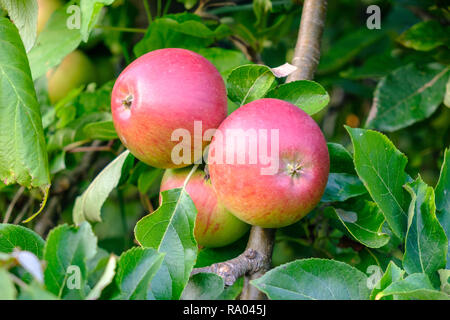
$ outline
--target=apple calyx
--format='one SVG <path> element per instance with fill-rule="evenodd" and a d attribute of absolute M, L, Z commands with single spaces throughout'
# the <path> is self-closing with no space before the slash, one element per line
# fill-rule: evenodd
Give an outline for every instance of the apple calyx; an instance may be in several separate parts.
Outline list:
<path fill-rule="evenodd" d="M 303 167 L 300 162 L 297 162 L 293 163 L 287 163 L 286 168 L 287 173 L 293 178 L 297 178 L 302 174 L 303 170 L 302 171 Z"/>
<path fill-rule="evenodd" d="M 127 109 L 129 109 L 131 106 L 133 102 L 133 96 L 132 94 L 128 94 L 126 98 L 122 100 L 122 105 Z"/>

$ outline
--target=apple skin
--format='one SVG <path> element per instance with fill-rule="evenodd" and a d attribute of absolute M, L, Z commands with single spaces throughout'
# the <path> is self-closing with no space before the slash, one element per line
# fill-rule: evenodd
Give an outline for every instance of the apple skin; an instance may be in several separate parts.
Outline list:
<path fill-rule="evenodd" d="M 216 195 L 209 180 L 205 180 L 205 176 L 204 172 L 198 169 L 191 177 L 186 187 L 187 192 L 193 201 L 198 211 L 194 229 L 194 235 L 199 245 L 205 247 L 220 247 L 225 246 L 234 242 L 240 238 L 249 230 L 250 226 L 235 217 L 222 205 L 218 203 Z M 182 187 L 186 178 L 192 168 L 183 168 L 181 169 L 167 169 L 164 174 L 162 179 L 160 191 L 163 191 Z"/>
<path fill-rule="evenodd" d="M 55 10 L 56 10 L 62 6 L 64 4 L 59 0 L 38 0 L 38 14 L 37 31 L 38 35 L 44 28 L 49 19 Z"/>
<path fill-rule="evenodd" d="M 250 224 L 266 228 L 276 228 L 290 225 L 298 221 L 313 209 L 320 200 L 326 186 L 329 172 L 329 155 L 325 139 L 319 127 L 313 119 L 303 111 L 294 105 L 281 100 L 265 98 L 248 103 L 235 111 L 224 121 L 218 129 L 224 136 L 222 143 L 214 137 L 209 150 L 209 161 L 216 148 L 221 147 L 225 156 L 229 153 L 234 156 L 238 154 L 234 148 L 227 147 L 226 130 L 231 129 L 268 129 L 279 129 L 279 169 L 275 175 L 261 175 L 261 169 L 269 165 L 263 165 L 259 159 L 256 164 L 249 164 L 247 160 L 242 164 L 226 164 L 212 163 L 208 164 L 211 181 L 219 200 L 239 219 Z M 246 136 L 247 146 L 245 152 L 247 159 L 249 155 L 248 140 Z M 268 149 L 270 154 L 271 147 L 269 143 Z M 268 136 L 270 141 L 270 132 Z"/>
<path fill-rule="evenodd" d="M 202 135 L 208 129 L 216 129 L 225 118 L 227 114 L 227 100 L 225 84 L 219 72 L 208 60 L 196 53 L 183 49 L 169 48 L 152 51 L 140 57 L 130 64 L 119 76 L 115 83 L 112 93 L 111 107 L 114 125 L 119 137 L 124 145 L 140 160 L 152 166 L 162 168 L 176 168 L 185 167 L 190 164 L 175 164 L 171 158 L 172 149 L 181 141 L 171 141 L 171 136 L 174 130 L 181 128 L 188 130 L 192 138 L 194 137 L 194 121 L 202 121 Z M 194 144 L 191 140 L 191 163 L 195 161 L 193 157 Z M 202 148 L 206 147 L 209 141 L 202 141 Z"/>
<path fill-rule="evenodd" d="M 48 72 L 47 74 L 48 86 L 48 92 L 51 104 L 54 104 L 63 98 L 72 90 L 82 85 L 87 84 L 96 80 L 96 75 L 95 67 L 86 55 L 81 50 L 75 50 L 65 57 L 57 68 Z"/>

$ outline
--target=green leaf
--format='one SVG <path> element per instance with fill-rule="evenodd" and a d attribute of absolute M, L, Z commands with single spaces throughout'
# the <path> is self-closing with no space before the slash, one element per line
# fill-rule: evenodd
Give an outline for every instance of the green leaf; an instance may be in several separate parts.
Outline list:
<path fill-rule="evenodd" d="M 256 17 L 256 21 L 255 24 L 258 25 L 266 14 L 272 10 L 272 4 L 271 0 L 253 0 L 253 11 Z"/>
<path fill-rule="evenodd" d="M 193 230 L 197 211 L 194 204 L 188 194 L 184 189 L 178 188 L 161 192 L 162 202 L 160 206 L 157 210 L 138 221 L 135 228 L 135 236 L 138 242 L 144 247 L 154 248 L 160 252 L 166 253 L 162 267 L 159 271 L 152 283 L 152 293 L 156 299 L 179 299 L 183 290 L 189 279 L 191 271 L 195 263 L 197 252 L 197 245 L 194 236 Z"/>
<path fill-rule="evenodd" d="M 368 247 L 373 248 L 379 248 L 387 244 L 390 238 L 388 234 L 382 232 L 382 227 L 385 221 L 386 220 L 376 204 L 369 201 L 363 200 L 352 204 L 351 210 L 335 209 L 330 207 L 326 210 L 332 210 L 351 235 L 358 241 Z"/>
<path fill-rule="evenodd" d="M 225 37 L 229 34 L 229 28 L 225 25 L 221 24 L 213 30 L 209 28 L 204 24 L 199 16 L 188 13 L 182 13 L 174 15 L 166 15 L 162 18 L 155 19 L 150 25 L 144 37 L 134 48 L 134 53 L 138 57 L 146 53 L 157 49 L 166 48 L 183 48 L 193 50 L 207 47 L 213 43 L 218 39 Z"/>
<path fill-rule="evenodd" d="M 92 290 L 91 290 L 86 298 L 88 300 L 95 300 L 99 298 L 104 288 L 105 288 L 111 283 L 114 278 L 117 259 L 114 255 L 110 255 L 108 262 L 106 266 L 103 274 Z"/>
<path fill-rule="evenodd" d="M 98 88 L 99 89 L 91 90 L 88 85 L 87 90 L 83 92 L 78 96 L 77 107 L 77 111 L 85 114 L 88 113 L 92 113 L 103 112 L 108 113 L 109 117 L 110 118 L 106 120 L 112 120 L 111 111 L 111 95 L 114 81 L 110 81 Z"/>
<path fill-rule="evenodd" d="M 36 255 L 39 259 L 43 257 L 44 240 L 40 236 L 30 229 L 21 226 L 9 224 L 0 224 L 0 252 L 8 253 L 13 252 L 14 248 L 19 248 L 22 250 L 31 252 Z"/>
<path fill-rule="evenodd" d="M 444 101 L 443 100 L 444 105 L 450 108 L 450 76 L 447 82 L 445 94 Z"/>
<path fill-rule="evenodd" d="M 355 129 L 345 126 L 352 140 L 354 151 L 354 160 L 356 171 L 372 198 L 377 204 L 385 216 L 386 220 L 396 236 L 403 238 L 406 232 L 407 216 L 406 210 L 407 202 L 407 195 L 402 186 L 407 180 L 407 176 L 404 170 L 408 159 L 397 149 L 387 137 L 378 132 L 356 128 Z"/>
<path fill-rule="evenodd" d="M 420 176 L 416 180 L 405 185 L 405 189 L 410 193 L 412 200 L 409 208 L 408 225 L 408 229 L 406 237 L 405 252 L 403 259 L 403 267 L 409 274 L 416 273 L 426 273 L 431 279 L 437 270 L 445 267 L 448 248 L 448 241 L 444 231 L 437 218 L 435 212 L 434 189 L 424 183 Z"/>
<path fill-rule="evenodd" d="M 444 152 L 444 161 L 443 161 L 438 182 L 435 189 L 436 199 L 436 208 L 437 210 L 450 215 L 450 169 L 449 171 L 450 163 L 450 149 L 447 148 Z"/>
<path fill-rule="evenodd" d="M 181 299 L 184 300 L 215 300 L 223 293 L 224 289 L 224 280 L 219 276 L 213 273 L 199 273 L 192 276 L 183 292 Z"/>
<path fill-rule="evenodd" d="M 118 138 L 114 125 L 112 121 L 106 120 L 108 121 L 102 121 L 90 123 L 83 127 L 83 133 L 85 137 L 91 140 L 112 140 Z"/>
<path fill-rule="evenodd" d="M 48 263 L 44 273 L 44 278 L 47 289 L 59 298 L 74 299 L 84 299 L 90 290 L 87 286 L 87 280 L 88 274 L 87 265 L 87 261 L 91 258 L 95 256 L 97 248 L 97 240 L 88 222 L 84 222 L 78 227 L 69 226 L 65 224 L 57 227 L 51 230 L 48 236 L 44 251 L 44 260 Z"/>
<path fill-rule="evenodd" d="M 267 294 L 270 299 L 279 300 L 357 300 L 368 299 L 370 292 L 367 286 L 367 276 L 360 271 L 344 263 L 332 260 L 312 258 L 310 259 L 298 260 L 278 267 L 271 270 L 261 277 L 250 282 L 260 290 Z"/>
<path fill-rule="evenodd" d="M 47 23 L 45 28 L 38 36 L 36 44 L 28 54 L 33 79 L 36 79 L 44 75 L 47 71 L 60 63 L 66 55 L 67 55 L 77 48 L 81 41 L 80 29 L 69 29 L 67 26 L 67 22 L 70 17 L 70 15 L 66 13 L 66 6 L 59 9 L 54 12 Z"/>
<path fill-rule="evenodd" d="M 93 257 L 87 261 L 88 279 L 88 285 L 93 288 L 100 280 L 104 274 L 107 265 L 112 255 L 105 250 L 101 248 L 97 248 L 97 251 L 94 257 Z"/>
<path fill-rule="evenodd" d="M 441 25 L 438 21 L 434 20 L 430 20 L 426 21 L 423 21 L 414 25 L 399 36 L 400 37 L 396 40 L 406 47 L 414 49 L 420 51 L 429 51 L 438 47 L 446 44 L 450 44 L 448 37 L 450 33 L 450 27 L 445 26 Z"/>
<path fill-rule="evenodd" d="M 190 10 L 191 9 L 195 6 L 198 1 L 199 0 L 177 0 L 178 2 L 183 3 L 186 9 L 186 10 Z"/>
<path fill-rule="evenodd" d="M 58 300 L 58 297 L 54 295 L 50 292 L 44 289 L 40 284 L 36 282 L 32 282 L 32 283 L 24 288 L 21 288 L 20 294 L 19 295 L 18 300 Z"/>
<path fill-rule="evenodd" d="M 405 64 L 404 60 L 396 56 L 390 50 L 382 54 L 376 54 L 371 56 L 367 58 L 362 65 L 358 67 L 352 66 L 348 69 L 344 71 L 340 72 L 340 76 L 349 79 L 365 79 L 369 78 L 378 79 L 383 77 L 389 74 L 393 70 L 398 68 L 402 65 Z"/>
<path fill-rule="evenodd" d="M 19 31 L 22 41 L 27 52 L 31 49 L 35 41 L 37 32 L 38 4 L 36 0 L 0 0 L 0 7 L 3 7 L 7 11 L 9 16 Z"/>
<path fill-rule="evenodd" d="M 242 291 L 244 282 L 244 277 L 241 277 L 235 281 L 231 286 L 225 288 L 221 294 L 215 299 L 217 300 L 236 300 Z"/>
<path fill-rule="evenodd" d="M 305 80 L 298 81 L 295 81 L 278 86 L 267 93 L 266 98 L 274 98 L 284 100 L 297 106 L 310 115 L 317 113 L 328 105 L 330 99 L 326 90 L 319 84 L 313 81 Z"/>
<path fill-rule="evenodd" d="M 385 289 L 377 294 L 375 299 L 378 300 L 383 297 L 392 295 L 399 296 L 404 299 L 418 300 L 450 300 L 450 296 L 443 292 L 435 290 L 429 279 L 426 274 L 420 273 L 416 273 L 410 275 L 404 279 L 394 282 Z"/>
<path fill-rule="evenodd" d="M 15 288 L 14 284 L 8 272 L 4 268 L 0 268 L 0 300 L 13 300 L 16 298 L 17 292 Z"/>
<path fill-rule="evenodd" d="M 95 26 L 100 16 L 102 8 L 106 5 L 112 4 L 116 0 L 80 0 L 81 20 L 81 26 L 80 31 L 83 41 L 86 42 L 88 41 L 89 35 L 92 30 Z"/>
<path fill-rule="evenodd" d="M 394 71 L 379 82 L 374 94 L 374 98 L 370 113 L 366 123 L 366 127 L 387 131 L 395 131 L 427 118 L 432 114 L 442 102 L 444 97 L 446 83 L 448 79 L 449 69 L 440 65 L 434 64 L 427 65 L 419 69 L 413 64 L 409 64 Z"/>
<path fill-rule="evenodd" d="M 245 236 L 230 245 L 224 247 L 212 248 L 203 248 L 199 250 L 195 267 L 196 268 L 204 267 L 209 266 L 215 263 L 222 262 L 233 259 L 242 253 L 245 249 L 249 238 Z"/>
<path fill-rule="evenodd" d="M 49 167 L 50 171 L 51 174 L 55 174 L 65 169 L 66 169 L 66 165 L 65 161 L 66 153 L 65 151 L 61 151 L 54 155 L 52 159 L 50 159 Z"/>
<path fill-rule="evenodd" d="M 349 151 L 343 146 L 339 144 L 335 143 L 327 143 L 330 159 L 330 172 L 339 173 L 356 173 L 353 162 L 353 158 Z"/>
<path fill-rule="evenodd" d="M 117 186 L 122 175 L 122 169 L 129 155 L 129 151 L 127 149 L 103 169 L 91 183 L 81 196 L 77 197 L 73 211 L 73 217 L 74 223 L 79 224 L 85 220 L 92 221 L 101 221 L 101 208 L 112 190 Z"/>
<path fill-rule="evenodd" d="M 210 61 L 216 67 L 223 77 L 227 78 L 233 69 L 241 65 L 247 64 L 251 63 L 245 56 L 242 52 L 234 50 L 230 50 L 217 47 L 210 48 L 202 48 L 195 51 Z"/>
<path fill-rule="evenodd" d="M 125 252 L 120 256 L 117 269 L 116 282 L 120 290 L 120 294 L 118 298 L 122 299 L 139 300 L 147 299 L 147 293 L 151 282 L 161 265 L 165 255 L 164 253 L 160 253 L 150 248 L 143 248 L 135 247 Z"/>
<path fill-rule="evenodd" d="M 0 109 L 0 118 L 2 122 L 0 129 L 0 178 L 5 184 L 18 183 L 29 188 L 34 187 L 48 188 L 50 181 L 46 148 L 40 112 L 25 50 L 16 27 L 7 18 L 0 18 L 0 40 L 2 44 L 0 48 L 0 99 L 3 103 Z"/>
<path fill-rule="evenodd" d="M 385 289 L 390 285 L 395 282 L 402 280 L 405 273 L 405 271 L 398 267 L 395 263 L 391 261 L 388 266 L 385 272 L 380 280 L 372 291 L 370 297 L 371 300 L 375 300 L 377 294 Z M 391 300 L 394 298 L 391 296 L 386 296 L 388 297 L 383 297 L 380 299 L 385 300 Z"/>
<path fill-rule="evenodd" d="M 86 140 L 87 138 L 84 134 L 83 128 L 90 123 L 95 122 L 103 121 L 107 121 L 111 120 L 111 114 L 104 112 L 96 112 L 92 113 L 84 113 L 79 117 L 69 123 L 66 128 L 59 129 L 52 135 L 49 137 L 48 146 L 48 152 L 64 150 L 64 147 L 74 142 Z"/>
<path fill-rule="evenodd" d="M 76 118 L 77 108 L 75 104 L 76 100 L 83 91 L 84 89 L 84 85 L 73 89 L 68 92 L 67 95 L 57 102 L 54 107 L 56 117 L 58 118 L 58 122 L 56 124 L 56 128 L 63 128 L 67 126 L 72 121 Z"/>
<path fill-rule="evenodd" d="M 325 54 L 321 57 L 319 66 L 318 67 L 318 73 L 329 73 L 335 71 L 353 59 L 364 49 L 373 44 L 383 36 L 384 32 L 376 30 L 369 30 L 366 28 L 362 28 L 356 31 L 352 31 L 348 34 L 338 39 Z"/>
<path fill-rule="evenodd" d="M 448 269 L 440 269 L 442 270 L 438 270 L 438 273 L 440 278 L 441 286 L 440 285 L 441 291 L 442 291 L 450 295 L 450 270 Z"/>
<path fill-rule="evenodd" d="M 268 91 L 272 88 L 275 83 L 275 77 L 269 67 L 262 65 L 243 65 L 232 70 L 227 80 L 227 84 L 228 96 L 232 101 L 237 103 L 241 106 L 250 102 L 264 97 Z"/>
<path fill-rule="evenodd" d="M 444 153 L 444 160 L 441 168 L 440 175 L 435 191 L 435 197 L 437 213 L 436 214 L 438 219 L 446 234 L 448 242 L 448 246 L 450 247 L 450 174 L 449 170 L 450 156 L 450 149 L 446 149 Z M 447 255 L 447 259 L 446 268 L 450 270 L 450 250 L 448 250 Z"/>
<path fill-rule="evenodd" d="M 157 168 L 149 167 L 148 170 L 143 171 L 139 176 L 137 185 L 139 190 L 142 194 L 146 194 L 150 189 L 150 188 L 154 186 L 158 183 L 158 193 L 159 191 L 159 183 L 161 179 L 164 172 L 164 170 Z"/>
<path fill-rule="evenodd" d="M 355 175 L 344 173 L 330 173 L 329 175 L 327 184 L 324 193 L 322 197 L 321 202 L 328 202 L 345 201 L 350 198 L 365 194 L 367 191 L 360 179 Z"/>

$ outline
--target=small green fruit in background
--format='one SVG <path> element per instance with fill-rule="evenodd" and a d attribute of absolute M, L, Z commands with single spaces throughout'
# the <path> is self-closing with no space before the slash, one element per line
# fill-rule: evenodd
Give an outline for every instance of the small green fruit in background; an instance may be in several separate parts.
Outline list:
<path fill-rule="evenodd" d="M 210 182 L 205 179 L 205 174 L 202 170 L 197 170 L 190 179 L 186 187 L 187 192 L 193 201 L 198 211 L 195 224 L 194 235 L 199 245 L 206 247 L 220 247 L 225 246 L 234 242 L 240 238 L 249 230 L 250 226 L 238 219 L 227 211 L 224 206 L 218 203 L 216 195 Z M 167 190 L 182 187 L 191 169 L 190 167 L 181 169 L 169 169 L 165 171 L 161 184 L 161 192 Z"/>
<path fill-rule="evenodd" d="M 55 10 L 56 10 L 62 6 L 62 1 L 58 0 L 38 0 L 38 14 L 37 33 L 39 34 L 44 28 L 47 22 Z"/>
<path fill-rule="evenodd" d="M 47 73 L 49 98 L 52 103 L 55 103 L 67 95 L 71 90 L 87 83 L 95 81 L 95 67 L 89 59 L 83 52 L 76 50 L 65 57 L 59 66 L 55 69 L 51 70 Z"/>

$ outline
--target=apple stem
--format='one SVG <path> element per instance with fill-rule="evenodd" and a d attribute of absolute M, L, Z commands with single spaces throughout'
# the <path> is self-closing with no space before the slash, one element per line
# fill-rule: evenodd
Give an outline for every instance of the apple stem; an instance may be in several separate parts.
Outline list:
<path fill-rule="evenodd" d="M 197 165 L 194 165 L 186 178 L 183 185 L 183 189 L 185 189 L 190 179 L 197 169 L 198 169 L 199 165 L 200 164 L 195 164 Z"/>

